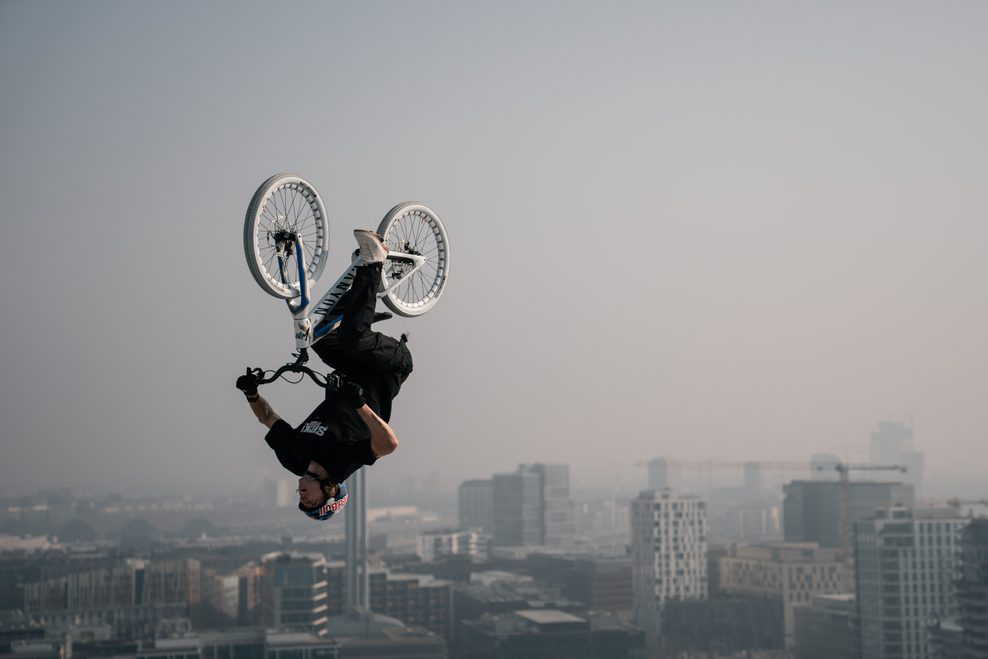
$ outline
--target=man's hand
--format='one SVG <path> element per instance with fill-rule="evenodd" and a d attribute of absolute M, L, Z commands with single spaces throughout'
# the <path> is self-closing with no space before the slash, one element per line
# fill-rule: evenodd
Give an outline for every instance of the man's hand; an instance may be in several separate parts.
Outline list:
<path fill-rule="evenodd" d="M 248 400 L 255 399 L 257 395 L 258 381 L 257 377 L 248 366 L 245 374 L 240 376 L 236 381 L 236 387 L 244 393 Z"/>
<path fill-rule="evenodd" d="M 362 388 L 359 384 L 351 381 L 347 381 L 340 387 L 340 393 L 346 401 L 352 404 L 353 408 L 358 409 L 364 406 L 366 402 L 364 396 Z"/>

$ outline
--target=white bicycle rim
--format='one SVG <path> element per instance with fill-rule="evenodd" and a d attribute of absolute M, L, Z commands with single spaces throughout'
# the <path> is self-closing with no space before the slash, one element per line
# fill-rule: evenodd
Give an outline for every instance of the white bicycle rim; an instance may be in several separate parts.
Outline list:
<path fill-rule="evenodd" d="M 292 232 L 299 237 L 303 245 L 307 279 L 316 280 L 323 270 L 329 243 L 329 224 L 324 205 L 315 188 L 303 178 L 290 173 L 279 173 L 269 178 L 257 189 L 248 207 L 244 228 L 244 249 L 248 267 L 259 286 L 270 295 L 284 299 L 291 299 L 299 295 L 298 266 L 294 252 L 286 256 L 284 282 L 280 273 L 276 250 L 275 234 L 280 231 Z"/>
<path fill-rule="evenodd" d="M 386 284 L 390 289 L 384 297 L 384 302 L 394 312 L 407 318 L 424 314 L 436 304 L 447 282 L 450 270 L 450 249 L 446 231 L 440 218 L 433 210 L 421 203 L 409 201 L 397 205 L 387 213 L 378 228 L 378 233 L 382 236 L 390 251 L 413 254 L 425 257 L 426 261 L 423 266 L 406 277 L 401 278 L 406 265 L 397 261 L 386 261 L 384 274 Z M 397 279 L 403 279 L 396 285 L 392 286 Z"/>

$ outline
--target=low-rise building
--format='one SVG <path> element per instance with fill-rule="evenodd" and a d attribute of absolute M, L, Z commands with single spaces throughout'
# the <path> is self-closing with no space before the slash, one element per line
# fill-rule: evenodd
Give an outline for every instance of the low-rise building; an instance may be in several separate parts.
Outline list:
<path fill-rule="evenodd" d="M 614 622 L 611 618 L 596 626 L 590 618 L 552 609 L 520 610 L 509 614 L 489 615 L 464 623 L 463 640 L 464 656 L 474 659 L 513 659 L 517 657 L 538 657 L 542 659 L 569 659 L 576 656 L 585 659 L 628 659 L 641 656 L 644 650 L 644 637 L 641 631 L 628 625 Z"/>
<path fill-rule="evenodd" d="M 434 531 L 422 534 L 418 537 L 417 548 L 417 554 L 423 562 L 430 563 L 443 556 L 465 556 L 478 561 L 483 561 L 487 559 L 487 537 L 478 530 L 446 530 L 444 531 Z"/>
<path fill-rule="evenodd" d="M 783 606 L 783 619 L 787 649 L 794 647 L 794 609 L 798 606 L 807 606 L 815 595 L 840 593 L 843 588 L 844 563 L 840 560 L 838 550 L 821 548 L 811 543 L 780 543 L 759 545 L 736 545 L 729 547 L 725 556 L 720 559 L 720 589 L 722 593 L 772 597 L 781 599 Z"/>
<path fill-rule="evenodd" d="M 808 606 L 802 606 L 794 608 L 795 640 L 795 659 L 860 659 L 859 631 L 856 600 L 852 594 L 837 594 L 835 595 L 815 595 Z"/>

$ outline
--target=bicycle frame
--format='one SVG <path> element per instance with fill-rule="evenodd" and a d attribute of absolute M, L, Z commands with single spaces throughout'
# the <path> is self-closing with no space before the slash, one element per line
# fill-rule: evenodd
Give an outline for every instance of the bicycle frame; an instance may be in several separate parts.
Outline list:
<path fill-rule="evenodd" d="M 301 240 L 291 239 L 278 243 L 278 263 L 280 276 L 284 284 L 298 289 L 298 297 L 286 301 L 293 318 L 296 347 L 299 351 L 309 348 L 325 335 L 337 329 L 342 321 L 342 313 L 336 314 L 335 308 L 341 297 L 350 287 L 355 276 L 358 264 L 352 263 L 321 298 L 310 311 L 311 294 L 310 287 L 315 283 L 306 277 L 306 263 L 304 247 Z M 385 266 L 382 270 L 382 288 L 377 297 L 384 297 L 425 264 L 427 257 L 399 252 L 390 252 L 386 258 Z M 298 271 L 298 286 L 290 285 L 286 277 L 284 251 L 291 245 L 293 249 Z M 388 287 L 386 274 L 389 269 L 394 273 L 401 271 Z M 329 322 L 323 323 L 329 317 Z"/>

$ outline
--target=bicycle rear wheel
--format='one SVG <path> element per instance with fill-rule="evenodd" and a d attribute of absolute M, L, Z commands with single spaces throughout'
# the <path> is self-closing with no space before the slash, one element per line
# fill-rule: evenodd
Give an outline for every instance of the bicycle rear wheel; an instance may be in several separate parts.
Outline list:
<path fill-rule="evenodd" d="M 450 268 L 450 248 L 444 224 L 433 210 L 421 203 L 408 201 L 397 205 L 387 213 L 378 228 L 378 233 L 382 236 L 390 251 L 424 256 L 427 260 L 421 268 L 408 274 L 411 265 L 405 262 L 388 259 L 385 264 L 384 274 L 386 284 L 390 289 L 384 297 L 385 304 L 393 311 L 401 316 L 412 317 L 424 314 L 436 304 L 448 279 Z"/>
<path fill-rule="evenodd" d="M 266 180 L 256 191 L 248 207 L 244 228 L 244 249 L 248 267 L 259 286 L 270 295 L 284 299 L 291 299 L 300 295 L 298 265 L 294 248 L 284 251 L 284 269 L 279 269 L 278 254 L 279 242 L 284 243 L 287 238 L 301 242 L 305 260 L 306 278 L 316 280 L 324 268 L 329 242 L 329 226 L 323 202 L 312 185 L 297 175 L 280 172 Z"/>

